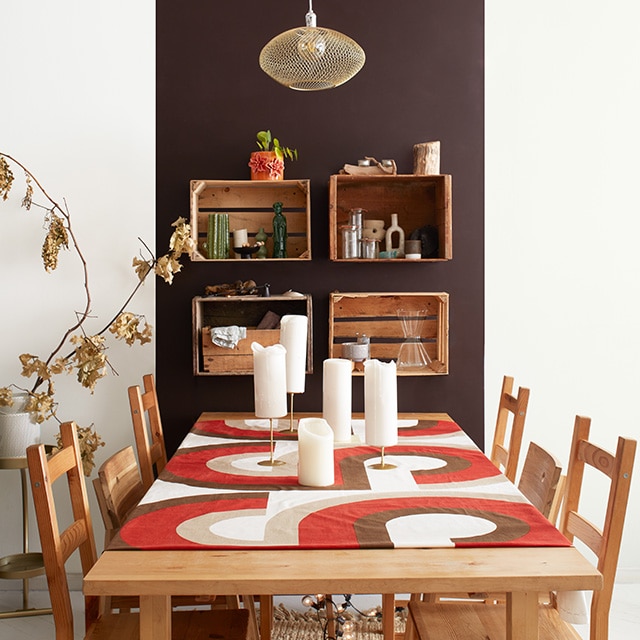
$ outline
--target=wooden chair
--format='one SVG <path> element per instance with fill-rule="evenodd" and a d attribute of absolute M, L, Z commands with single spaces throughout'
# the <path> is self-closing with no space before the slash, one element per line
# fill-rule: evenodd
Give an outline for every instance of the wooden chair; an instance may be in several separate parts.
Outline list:
<path fill-rule="evenodd" d="M 515 483 L 516 476 L 530 392 L 528 388 L 520 387 L 517 396 L 513 395 L 514 378 L 504 375 L 500 398 L 496 424 L 490 458 L 493 463 L 501 470 L 508 479 Z M 509 420 L 511 416 L 511 425 L 509 430 Z"/>
<path fill-rule="evenodd" d="M 97 477 L 93 481 L 94 489 L 105 527 L 105 549 L 111 540 L 133 508 L 138 504 L 145 492 L 136 458 L 132 446 L 127 446 L 108 458 L 99 468 Z"/>
<path fill-rule="evenodd" d="M 158 473 L 163 469 L 167 462 L 167 456 L 154 378 L 152 374 L 143 375 L 144 392 L 141 391 L 139 386 L 129 386 L 128 393 L 131 413 L 136 447 L 142 480 L 145 491 L 150 487 Z"/>
<path fill-rule="evenodd" d="M 89 508 L 75 424 L 69 421 L 60 426 L 62 448 L 48 459 L 43 445 L 32 445 L 26 449 L 31 485 L 52 607 L 57 640 L 74 640 L 73 614 L 65 566 L 66 561 L 75 550 L 79 550 L 83 575 L 87 573 L 97 559 L 93 528 Z M 174 612 L 172 618 L 173 638 L 206 639 L 213 637 L 229 640 L 254 640 L 258 637 L 247 609 L 230 610 L 199 610 Z M 103 608 L 97 596 L 85 596 L 85 640 L 120 640 L 139 637 L 139 616 L 135 613 L 101 613 Z M 62 530 L 59 525 L 53 488 L 54 483 L 65 475 L 67 480 L 74 522 Z"/>
<path fill-rule="evenodd" d="M 562 467 L 556 458 L 550 453 L 532 441 L 527 452 L 518 484 L 518 489 L 542 514 L 552 522 L 556 522 L 564 490 L 564 479 L 562 475 Z"/>
<path fill-rule="evenodd" d="M 598 569 L 604 577 L 603 590 L 593 592 L 590 615 L 590 640 L 608 640 L 608 624 L 610 605 L 627 505 L 636 447 L 636 440 L 619 437 L 615 455 L 589 442 L 590 418 L 576 416 L 575 426 L 567 474 L 566 494 L 559 528 L 571 542 L 576 538 L 586 545 L 596 556 Z M 432 603 L 411 601 L 409 605 L 406 640 L 434 640 L 469 640 L 473 638 L 505 638 L 505 625 L 506 605 L 491 605 L 467 602 L 444 602 Z M 585 465 L 590 466 L 605 476 L 610 486 L 602 530 L 579 512 L 580 501 Z M 544 640 L 579 640 L 580 636 L 571 625 L 562 619 L 555 605 L 555 597 L 539 605 L 539 639 Z"/>

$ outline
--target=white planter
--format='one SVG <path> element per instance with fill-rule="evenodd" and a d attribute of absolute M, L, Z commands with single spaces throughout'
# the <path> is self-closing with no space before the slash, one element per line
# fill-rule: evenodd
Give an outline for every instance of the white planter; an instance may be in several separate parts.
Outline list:
<path fill-rule="evenodd" d="M 14 404 L 10 407 L 0 407 L 0 458 L 24 458 L 26 454 L 26 448 L 32 444 L 37 444 L 41 442 L 41 425 L 36 422 L 30 414 L 23 411 L 27 400 L 27 393 L 14 394 Z"/>

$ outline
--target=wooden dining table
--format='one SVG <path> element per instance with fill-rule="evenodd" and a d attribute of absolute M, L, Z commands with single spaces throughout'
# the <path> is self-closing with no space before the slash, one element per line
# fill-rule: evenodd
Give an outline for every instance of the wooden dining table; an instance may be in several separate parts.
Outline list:
<path fill-rule="evenodd" d="M 352 442 L 335 444 L 335 485 L 321 488 L 300 486 L 296 479 L 297 435 L 287 419 L 278 421 L 271 441 L 268 423 L 248 414 L 203 412 L 156 481 L 115 538 L 83 580 L 85 595 L 134 595 L 140 597 L 140 637 L 146 640 L 168 640 L 171 636 L 171 596 L 211 594 L 358 594 L 507 592 L 507 640 L 533 640 L 538 638 L 537 604 L 539 592 L 601 589 L 602 575 L 544 518 L 491 463 L 447 413 L 399 414 L 398 444 L 386 450 L 385 461 L 395 466 L 386 471 L 373 469 L 382 452 L 365 445 L 363 416 L 354 414 Z M 393 628 L 386 620 L 385 640 L 393 636 Z M 271 454 L 283 464 L 264 465 Z M 315 415 L 299 413 L 295 419 Z"/>

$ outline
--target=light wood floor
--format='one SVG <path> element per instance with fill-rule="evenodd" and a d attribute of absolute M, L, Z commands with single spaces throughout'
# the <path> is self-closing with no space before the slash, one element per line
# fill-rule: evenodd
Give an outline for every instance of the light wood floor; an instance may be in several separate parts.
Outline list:
<path fill-rule="evenodd" d="M 627 640 L 640 637 L 640 610 L 637 604 L 640 600 L 640 584 L 618 583 L 615 586 L 610 623 L 610 640 Z M 0 640 L 53 640 L 55 636 L 53 620 L 51 615 L 20 618 L 0 619 Z M 0 611 L 13 610 L 22 606 L 22 593 L 18 591 L 0 591 Z M 83 600 L 80 592 L 74 591 L 72 595 L 76 625 L 76 640 L 83 640 Z M 48 593 L 44 591 L 33 591 L 30 596 L 30 607 L 49 607 Z M 362 610 L 376 606 L 377 602 L 374 596 L 354 596 L 353 603 Z M 298 596 L 276 598 L 276 602 L 283 602 L 288 609 L 303 609 Z M 576 627 L 583 637 L 588 640 L 588 625 Z"/>

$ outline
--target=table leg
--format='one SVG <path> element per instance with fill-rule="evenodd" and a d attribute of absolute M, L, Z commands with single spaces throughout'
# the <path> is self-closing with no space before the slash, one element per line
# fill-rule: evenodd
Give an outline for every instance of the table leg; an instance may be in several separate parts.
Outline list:
<path fill-rule="evenodd" d="M 269 595 L 260 595 L 260 636 L 261 640 L 270 640 L 271 636 L 272 623 L 273 619 L 273 596 Z"/>
<path fill-rule="evenodd" d="M 507 640 L 538 640 L 538 592 L 517 592 L 513 593 L 507 593 L 506 612 Z"/>
<path fill-rule="evenodd" d="M 395 632 L 394 626 L 395 616 L 395 593 L 393 594 L 382 594 L 382 610 L 383 614 L 382 618 L 383 636 L 383 640 L 394 640 Z M 390 614 L 385 616 L 385 613 Z"/>
<path fill-rule="evenodd" d="M 171 597 L 167 595 L 159 595 L 149 596 L 145 595 L 140 597 L 140 640 L 171 640 Z"/>

